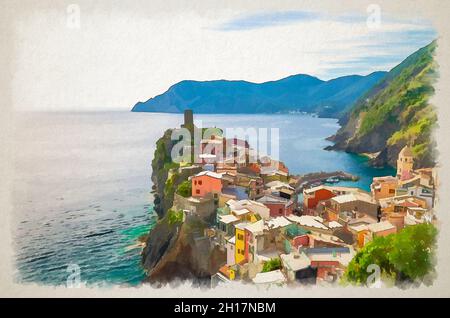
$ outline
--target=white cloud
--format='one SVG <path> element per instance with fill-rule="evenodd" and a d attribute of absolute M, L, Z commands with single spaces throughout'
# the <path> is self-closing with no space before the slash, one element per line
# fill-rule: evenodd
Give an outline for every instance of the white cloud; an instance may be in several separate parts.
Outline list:
<path fill-rule="evenodd" d="M 81 29 L 66 28 L 66 10 L 38 11 L 15 23 L 16 38 L 13 89 L 14 108 L 19 109 L 81 110 L 130 109 L 135 103 L 164 92 L 171 85 L 185 79 L 207 80 L 220 79 L 240 79 L 258 82 L 277 79 L 297 73 L 305 73 L 326 79 L 354 73 L 367 74 L 376 70 L 387 70 L 431 39 L 430 26 L 421 22 L 390 19 L 383 22 L 378 30 L 368 29 L 364 19 L 352 19 L 341 21 L 331 17 L 296 19 L 292 14 L 286 23 L 278 21 L 267 26 L 253 26 L 249 29 L 229 28 L 224 33 L 217 27 L 237 16 L 241 18 L 246 16 L 241 12 L 225 11 L 200 15 L 193 11 L 177 14 L 131 15 L 118 10 L 111 10 L 108 14 L 85 12 L 81 10 Z"/>

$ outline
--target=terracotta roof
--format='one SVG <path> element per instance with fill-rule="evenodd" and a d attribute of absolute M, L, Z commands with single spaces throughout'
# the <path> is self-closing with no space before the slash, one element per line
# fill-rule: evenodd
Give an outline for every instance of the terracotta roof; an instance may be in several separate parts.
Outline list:
<path fill-rule="evenodd" d="M 409 207 L 417 207 L 420 205 L 418 204 L 417 203 L 405 200 L 406 201 L 400 202 L 397 204 L 398 206 Z"/>

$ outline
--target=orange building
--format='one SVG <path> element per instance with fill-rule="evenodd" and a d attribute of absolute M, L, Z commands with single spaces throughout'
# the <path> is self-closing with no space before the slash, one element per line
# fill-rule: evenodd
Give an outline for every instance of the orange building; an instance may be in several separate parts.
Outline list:
<path fill-rule="evenodd" d="M 305 210 L 306 211 L 310 209 L 316 209 L 317 206 L 320 201 L 327 200 L 331 199 L 331 198 L 336 196 L 336 194 L 330 189 L 326 187 L 322 186 L 318 186 L 313 188 L 304 190 L 303 193 L 303 202 Z"/>
<path fill-rule="evenodd" d="M 213 193 L 211 194 L 216 194 L 221 193 L 222 189 L 222 175 L 214 172 L 208 171 L 202 171 L 196 175 L 191 178 L 192 186 L 192 197 L 204 197 L 208 194 Z"/>
<path fill-rule="evenodd" d="M 389 176 L 386 176 L 382 177 L 374 177 L 371 186 L 371 190 L 373 198 L 376 200 L 382 199 L 395 196 L 396 192 L 396 188 L 398 187 L 398 179 L 395 177 Z"/>

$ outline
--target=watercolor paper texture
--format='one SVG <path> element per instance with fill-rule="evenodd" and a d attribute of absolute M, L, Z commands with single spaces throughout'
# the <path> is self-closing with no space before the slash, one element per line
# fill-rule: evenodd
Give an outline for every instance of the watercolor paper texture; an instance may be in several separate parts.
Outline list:
<path fill-rule="evenodd" d="M 449 278 L 446 269 L 448 260 L 448 171 L 447 120 L 449 39 L 446 21 L 450 5 L 436 1 L 260 1 L 97 1 L 2 1 L 2 123 L 1 205 L 2 211 L 1 294 L 5 296 L 106 296 L 293 297 L 292 290 L 308 290 L 308 296 L 448 296 Z"/>

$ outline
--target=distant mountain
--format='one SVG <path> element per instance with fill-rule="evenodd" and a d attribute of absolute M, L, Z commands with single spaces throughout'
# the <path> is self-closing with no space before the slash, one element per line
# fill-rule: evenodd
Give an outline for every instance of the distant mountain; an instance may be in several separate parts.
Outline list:
<path fill-rule="evenodd" d="M 182 81 L 172 86 L 164 93 L 144 102 L 139 102 L 133 107 L 132 112 L 162 112 L 179 113 L 189 108 L 198 113 L 273 113 L 295 111 L 316 113 L 323 117 L 337 117 L 342 114 L 357 100 L 385 76 L 386 72 L 375 72 L 366 76 L 352 75 L 324 81 L 312 76 L 301 74 L 291 76 L 275 81 L 256 83 L 241 81 L 216 80 L 212 81 Z"/>
<path fill-rule="evenodd" d="M 328 149 L 338 149 L 356 153 L 379 153 L 372 162 L 376 165 L 390 164 L 394 166 L 399 152 L 407 143 L 412 144 L 416 167 L 432 166 L 435 162 L 435 143 L 432 137 L 432 131 L 437 121 L 435 107 L 429 103 L 429 99 L 434 93 L 433 85 L 437 77 L 437 67 L 434 57 L 436 44 L 434 40 L 431 44 L 418 50 L 393 69 L 376 85 L 364 95 L 359 100 L 341 119 L 342 126 L 335 136 L 329 138 L 336 144 Z"/>

